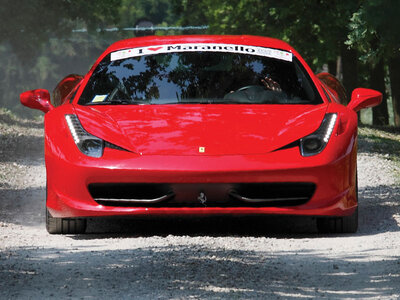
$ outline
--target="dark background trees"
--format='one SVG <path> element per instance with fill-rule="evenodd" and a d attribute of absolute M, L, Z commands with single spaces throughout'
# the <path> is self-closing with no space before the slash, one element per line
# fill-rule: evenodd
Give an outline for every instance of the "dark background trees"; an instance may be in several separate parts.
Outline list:
<path fill-rule="evenodd" d="M 18 103 L 19 95 L 23 90 L 44 87 L 51 90 L 62 77 L 68 73 L 76 72 L 85 73 L 89 64 L 93 62 L 93 56 L 99 54 L 103 45 L 99 45 L 100 39 L 92 35 L 73 34 L 74 29 L 85 27 L 89 33 L 97 34 L 96 29 L 103 24 L 117 23 L 119 19 L 118 8 L 121 0 L 98 0 L 94 1 L 76 0 L 67 1 L 41 0 L 2 0 L 0 8 L 0 17 L 2 21 L 0 28 L 0 55 L 1 59 L 0 68 L 0 107 L 6 107 L 16 112 L 28 114 L 32 113 L 20 107 Z M 76 70 L 72 70 L 72 66 L 76 66 Z"/>
<path fill-rule="evenodd" d="M 3 0 L 0 15 L 4 21 L 0 31 L 0 53 L 2 60 L 0 66 L 0 107 L 6 107 L 18 113 L 31 113 L 19 106 L 18 95 L 23 90 L 41 87 L 51 90 L 62 77 L 70 73 L 85 73 L 96 58 L 108 45 L 119 39 L 134 36 L 133 26 L 138 20 L 145 17 L 150 20 L 158 27 L 207 25 L 209 29 L 193 31 L 156 30 L 156 34 L 196 33 L 223 34 L 246 34 L 270 36 L 285 40 L 297 49 L 316 72 L 329 71 L 344 82 L 349 97 L 354 88 L 361 86 L 374 88 L 384 93 L 384 104 L 374 109 L 372 120 L 375 125 L 400 125 L 400 32 L 400 2 L 396 0 L 300 0 L 296 1 L 286 0 L 99 0 L 95 1 L 73 0 Z"/>
<path fill-rule="evenodd" d="M 389 111 L 393 109 L 394 117 L 394 122 L 396 126 L 400 126 L 400 86 L 399 88 L 400 73 L 400 2 L 395 0 L 372 0 L 363 2 L 352 16 L 349 26 L 351 30 L 350 31 L 347 44 L 353 48 L 358 50 L 360 55 L 360 61 L 369 67 L 370 77 L 370 86 L 381 91 L 385 92 L 385 85 L 388 85 L 386 96 L 390 95 L 392 100 L 392 106 Z M 374 124 L 381 125 L 386 125 L 388 116 L 387 106 L 382 105 L 374 108 L 373 120 Z M 386 101 L 387 97 L 383 99 Z"/>

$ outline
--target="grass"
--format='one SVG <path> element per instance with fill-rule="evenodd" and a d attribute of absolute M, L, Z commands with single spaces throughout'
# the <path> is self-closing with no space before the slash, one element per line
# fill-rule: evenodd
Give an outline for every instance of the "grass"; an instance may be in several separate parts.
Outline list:
<path fill-rule="evenodd" d="M 369 126 L 361 125 L 359 128 L 360 152 L 366 151 L 382 155 L 400 163 L 400 128 L 382 127 L 378 128 Z"/>
<path fill-rule="evenodd" d="M 390 160 L 400 168 L 400 128 L 388 127 L 378 127 L 380 128 L 364 125 L 360 125 L 358 130 L 359 142 L 359 152 L 366 152 L 381 155 Z M 400 181 L 400 172 L 397 172 L 396 176 L 397 176 L 399 183 Z"/>

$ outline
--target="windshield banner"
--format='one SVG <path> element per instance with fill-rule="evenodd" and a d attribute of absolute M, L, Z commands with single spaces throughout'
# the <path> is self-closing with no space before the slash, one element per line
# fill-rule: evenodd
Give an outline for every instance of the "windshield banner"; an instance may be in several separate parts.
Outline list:
<path fill-rule="evenodd" d="M 189 43 L 187 44 L 173 44 L 152 46 L 127 49 L 118 51 L 111 53 L 111 61 L 119 60 L 134 57 L 166 53 L 189 52 L 216 52 L 235 53 L 253 55 L 268 57 L 286 61 L 292 61 L 292 53 L 281 50 L 262 47 L 250 46 L 245 45 L 225 44 L 199 43 L 193 44 Z"/>

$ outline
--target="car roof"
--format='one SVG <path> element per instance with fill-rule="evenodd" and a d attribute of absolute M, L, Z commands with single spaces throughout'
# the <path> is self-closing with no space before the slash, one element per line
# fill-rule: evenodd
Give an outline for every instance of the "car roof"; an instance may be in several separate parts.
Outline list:
<path fill-rule="evenodd" d="M 119 41 L 111 45 L 105 52 L 105 54 L 116 51 L 129 48 L 142 47 L 154 45 L 196 43 L 217 43 L 232 44 L 254 46 L 266 47 L 283 50 L 291 52 L 295 50 L 289 45 L 283 41 L 273 38 L 256 36 L 244 35 L 182 35 L 180 36 L 151 36 L 132 38 Z"/>

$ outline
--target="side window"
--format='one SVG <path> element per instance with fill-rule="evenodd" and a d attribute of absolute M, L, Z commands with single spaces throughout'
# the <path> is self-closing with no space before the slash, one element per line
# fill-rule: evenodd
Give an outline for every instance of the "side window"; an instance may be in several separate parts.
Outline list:
<path fill-rule="evenodd" d="M 67 101 L 69 101 L 69 103 L 73 103 L 72 102 L 75 97 L 80 86 L 80 84 L 76 86 L 67 97 Z"/>
<path fill-rule="evenodd" d="M 53 93 L 52 102 L 54 106 L 58 106 L 63 104 L 69 101 L 70 100 L 71 92 L 75 90 L 76 90 L 76 86 L 80 84 L 80 83 L 83 78 L 83 76 L 75 74 L 70 74 L 62 79 L 57 85 L 53 91 Z"/>
<path fill-rule="evenodd" d="M 332 103 L 332 100 L 324 85 L 321 85 L 325 95 L 330 103 L 331 101 Z"/>
<path fill-rule="evenodd" d="M 324 72 L 322 73 L 317 74 L 317 76 L 323 84 L 326 89 L 326 91 L 330 96 L 331 99 L 336 102 L 340 104 L 344 104 L 344 105 L 348 102 L 345 88 L 339 80 L 331 74 L 329 73 Z"/>

